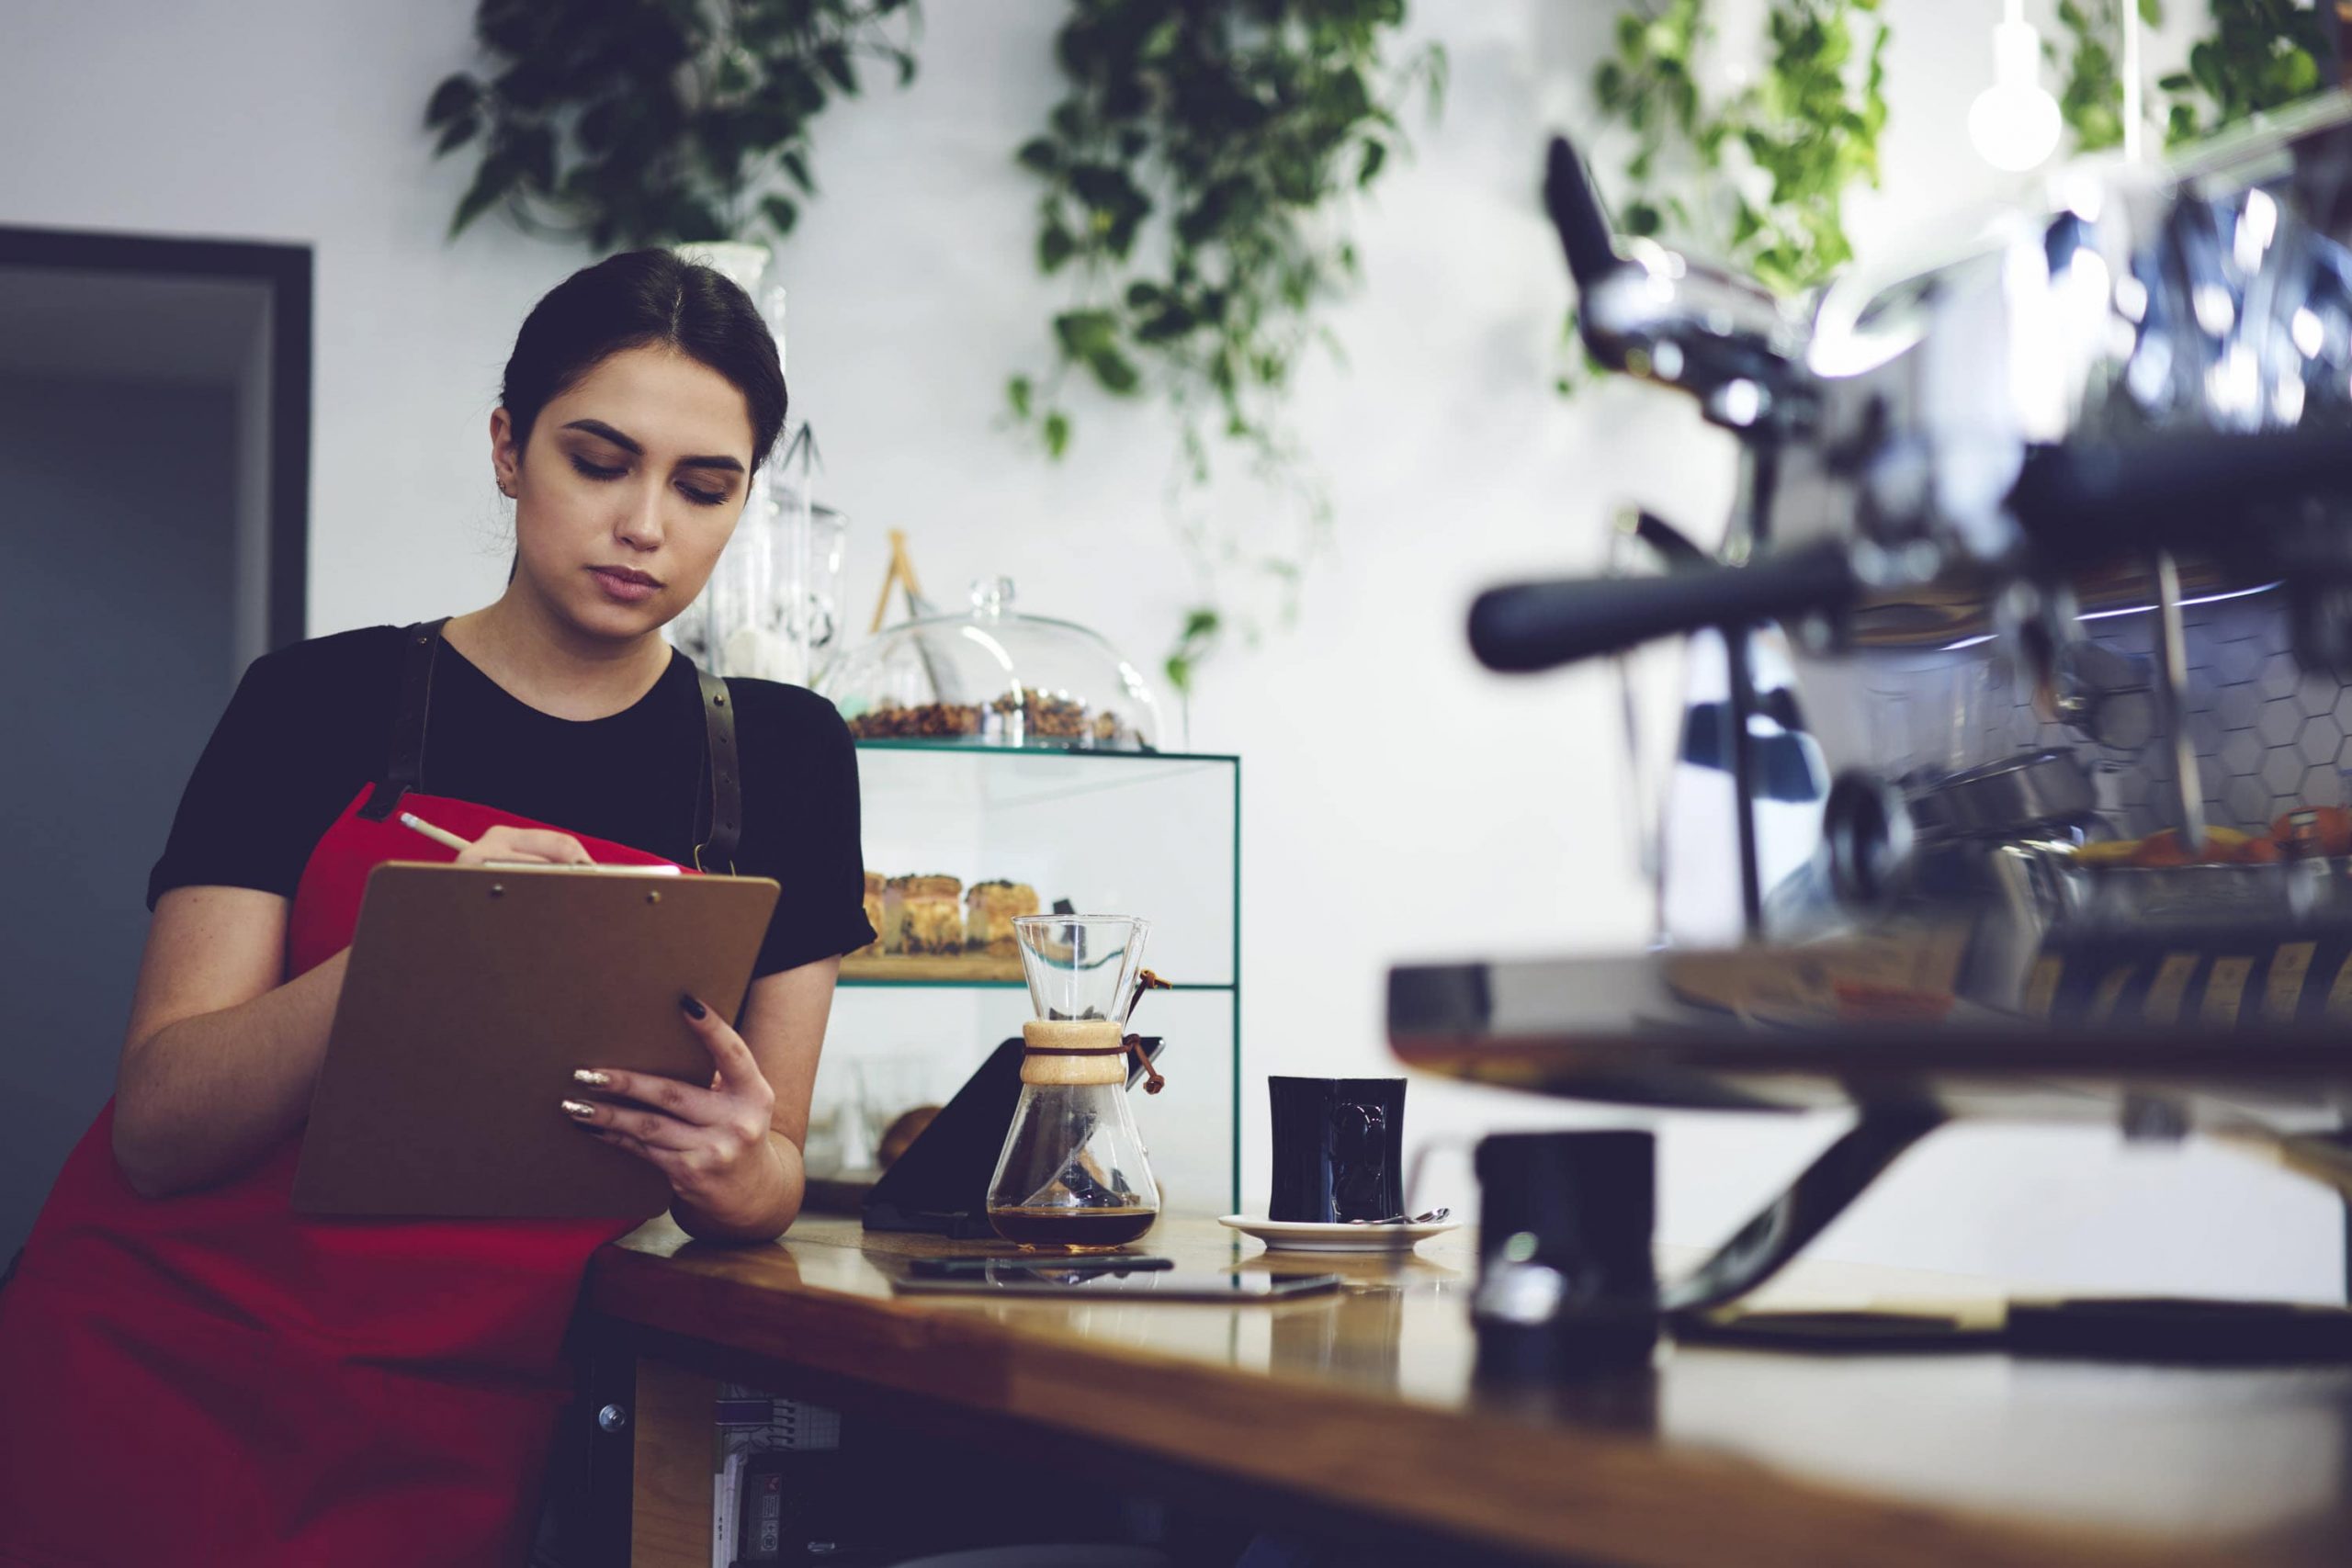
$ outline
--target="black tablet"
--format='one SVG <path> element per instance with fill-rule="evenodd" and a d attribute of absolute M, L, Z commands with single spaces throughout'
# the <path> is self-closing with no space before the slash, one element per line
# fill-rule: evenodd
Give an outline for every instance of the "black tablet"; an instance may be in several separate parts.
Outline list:
<path fill-rule="evenodd" d="M 980 1293 L 1092 1298 L 1115 1296 L 1196 1302 L 1242 1302 L 1277 1300 L 1330 1292 L 1340 1284 L 1339 1275 L 1281 1275 L 1260 1272 L 1188 1272 L 1162 1268 L 1124 1269 L 1099 1267 L 1083 1258 L 1064 1262 L 1021 1259 L 984 1259 L 979 1269 L 907 1273 L 893 1281 L 895 1291 L 907 1293 Z"/>

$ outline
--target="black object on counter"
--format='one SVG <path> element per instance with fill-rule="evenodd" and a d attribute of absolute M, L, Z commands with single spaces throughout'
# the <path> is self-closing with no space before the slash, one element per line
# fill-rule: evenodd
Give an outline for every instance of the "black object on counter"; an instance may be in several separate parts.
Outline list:
<path fill-rule="evenodd" d="M 1660 1332 L 1659 1290 L 1653 1259 L 1655 1161 L 1653 1136 L 1645 1131 L 1610 1130 L 1493 1135 L 1478 1144 L 1475 1163 L 1482 1194 L 1479 1281 L 1473 1303 L 1479 1379 L 1500 1382 L 1543 1382 L 1646 1362 Z"/>
<path fill-rule="evenodd" d="M 1511 584 L 1487 590 L 1474 602 L 1467 630 L 1473 652 L 1489 670 L 1510 673 L 1533 672 L 1618 652 L 1646 642 L 1707 628 L 1843 611 L 1859 596 L 1860 587 L 1842 545 L 1831 542 L 1760 555 L 1747 566 L 1694 566 L 1660 577 L 1572 579 Z"/>
<path fill-rule="evenodd" d="M 1406 1083 L 1403 1078 L 1322 1078 L 1269 1076 L 1272 1167 L 1268 1219 L 1280 1223 L 1326 1224 L 1393 1219 L 1403 1213 L 1402 1126 Z"/>
<path fill-rule="evenodd" d="M 1023 1041 L 1017 1038 L 1003 1041 L 874 1184 L 864 1204 L 864 1226 L 871 1231 L 937 1234 L 952 1239 L 999 1239 L 987 1215 L 987 1192 L 1020 1100 Z M 1142 1038 L 1143 1055 L 1155 1061 L 1164 1044 L 1160 1037 Z M 1142 1075 L 1130 1057 L 1129 1087 Z"/>

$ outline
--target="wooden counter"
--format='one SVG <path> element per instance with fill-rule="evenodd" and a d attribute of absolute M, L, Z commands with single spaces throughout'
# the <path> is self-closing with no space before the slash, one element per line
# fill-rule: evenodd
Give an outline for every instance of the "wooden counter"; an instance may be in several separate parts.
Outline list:
<path fill-rule="evenodd" d="M 1536 1560 L 1661 1564 L 2297 1564 L 2352 1562 L 2352 1369 L 2222 1371 L 2017 1359 L 1992 1353 L 1820 1355 L 1676 1346 L 1651 1369 L 1556 1393 L 1476 1391 L 1467 1300 L 1476 1265 L 1466 1231 L 1434 1239 L 1403 1259 L 1274 1254 L 1205 1220 L 1164 1220 L 1146 1245 L 1188 1267 L 1343 1272 L 1340 1295 L 1255 1306 L 893 1296 L 888 1280 L 897 1258 L 1002 1247 L 863 1234 L 854 1221 L 812 1215 L 775 1246 L 732 1249 L 695 1243 L 662 1220 L 601 1253 L 586 1288 L 587 1320 L 637 1348 L 635 1558 L 639 1563 L 707 1563 L 709 1383 L 667 1380 L 665 1366 L 736 1378 L 850 1411 L 870 1404 L 983 1436 L 994 1429 L 1127 1459 L 1134 1472 L 1176 1476 Z M 1796 1269 L 1770 1296 L 1850 1305 L 1866 1296 L 1953 1295 L 1951 1280 L 1816 1266 Z"/>

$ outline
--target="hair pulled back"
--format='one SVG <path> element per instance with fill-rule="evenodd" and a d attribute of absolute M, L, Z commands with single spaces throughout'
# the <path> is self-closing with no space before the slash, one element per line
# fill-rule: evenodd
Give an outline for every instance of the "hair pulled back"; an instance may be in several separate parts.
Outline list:
<path fill-rule="evenodd" d="M 566 392 L 612 355 L 635 347 L 667 346 L 687 355 L 725 377 L 745 398 L 752 431 L 752 469 L 762 467 L 777 438 L 787 410 L 787 393 L 775 339 L 744 289 L 712 268 L 685 260 L 663 249 L 645 249 L 617 254 L 576 272 L 544 296 L 526 318 L 504 371 L 501 399 L 514 426 L 516 449 L 526 446 L 533 425 L 548 402 Z"/>

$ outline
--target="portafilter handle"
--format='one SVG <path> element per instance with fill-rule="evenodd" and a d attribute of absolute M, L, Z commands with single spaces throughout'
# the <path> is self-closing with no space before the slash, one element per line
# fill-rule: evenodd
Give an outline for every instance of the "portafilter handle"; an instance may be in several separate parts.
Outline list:
<path fill-rule="evenodd" d="M 1657 578 L 1566 579 L 1500 586 L 1480 593 L 1471 609 L 1468 630 L 1473 652 L 1487 668 L 1501 672 L 1534 672 L 1619 651 L 1668 637 L 1710 628 L 1838 613 L 1851 604 L 1860 589 L 1844 547 L 1832 541 L 1765 556 L 1743 566 L 1693 566 Z"/>

